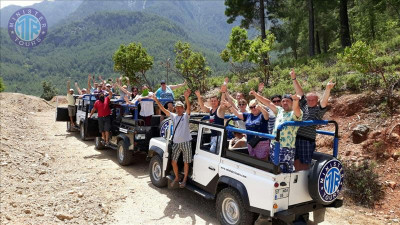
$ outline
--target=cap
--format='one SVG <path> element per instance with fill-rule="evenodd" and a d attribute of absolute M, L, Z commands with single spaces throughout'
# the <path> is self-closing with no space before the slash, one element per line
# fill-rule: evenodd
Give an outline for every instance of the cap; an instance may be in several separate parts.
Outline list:
<path fill-rule="evenodd" d="M 107 87 L 111 87 L 111 84 L 107 83 L 106 86 Z"/>
<path fill-rule="evenodd" d="M 73 89 L 68 90 L 74 92 L 74 89 Z"/>
<path fill-rule="evenodd" d="M 164 83 L 165 84 L 166 83 L 165 80 L 161 80 L 161 82 L 159 83 L 163 84 Z"/>
<path fill-rule="evenodd" d="M 180 107 L 178 106 L 184 107 L 184 105 L 181 101 L 177 101 L 175 104 L 175 107 Z"/>
<path fill-rule="evenodd" d="M 88 91 L 86 90 L 88 89 L 84 88 L 80 91 Z"/>
<path fill-rule="evenodd" d="M 289 99 L 293 101 L 293 100 L 290 94 L 285 94 L 282 99 L 286 99 L 285 98 Z"/>

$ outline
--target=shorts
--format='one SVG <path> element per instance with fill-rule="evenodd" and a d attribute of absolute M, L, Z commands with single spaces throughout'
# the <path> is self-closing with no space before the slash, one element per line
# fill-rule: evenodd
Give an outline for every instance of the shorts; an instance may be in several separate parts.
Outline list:
<path fill-rule="evenodd" d="M 172 100 L 171 102 L 167 102 L 164 104 L 164 108 L 168 110 L 168 104 L 171 103 L 173 104 Z M 167 116 L 166 115 L 161 109 L 160 112 L 161 110 L 161 115 Z"/>
<path fill-rule="evenodd" d="M 192 161 L 192 152 L 191 141 L 187 141 L 189 142 L 175 143 L 173 144 L 172 149 L 172 160 L 176 161 L 177 162 L 179 158 L 181 151 L 183 155 L 183 161 L 186 163 L 191 163 Z"/>
<path fill-rule="evenodd" d="M 74 104 L 74 106 L 70 105 L 68 105 L 68 114 L 70 117 L 75 116 L 75 108 L 76 108 Z"/>
<path fill-rule="evenodd" d="M 315 151 L 316 147 L 316 142 L 311 140 L 299 137 L 296 137 L 296 142 L 295 144 L 296 148 L 295 155 L 295 159 L 299 159 L 302 164 L 311 164 L 312 160 L 313 152 Z"/>
<path fill-rule="evenodd" d="M 98 120 L 99 132 L 109 132 L 111 127 L 111 116 L 106 116 L 104 117 L 99 117 Z"/>
<path fill-rule="evenodd" d="M 263 141 L 259 141 L 259 143 L 254 147 L 256 148 L 251 147 L 251 145 L 247 144 L 249 155 L 255 157 L 259 159 L 268 159 L 270 146 L 270 142 L 269 140 L 265 140 Z"/>
<path fill-rule="evenodd" d="M 295 153 L 295 148 L 280 147 L 279 158 L 279 164 L 281 169 L 283 173 L 290 173 L 295 171 L 294 165 Z M 275 145 L 273 144 L 271 144 L 270 151 L 270 158 L 273 163 L 275 157 L 274 153 L 274 149 Z"/>

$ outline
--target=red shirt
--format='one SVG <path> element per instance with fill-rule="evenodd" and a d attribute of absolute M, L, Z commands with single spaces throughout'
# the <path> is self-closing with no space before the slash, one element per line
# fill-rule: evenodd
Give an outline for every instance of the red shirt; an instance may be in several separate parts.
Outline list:
<path fill-rule="evenodd" d="M 111 114 L 111 110 L 109 106 L 110 98 L 106 97 L 105 98 L 104 102 L 102 102 L 99 100 L 96 101 L 94 105 L 94 108 L 96 108 L 98 112 L 98 117 L 103 117 L 107 116 Z"/>

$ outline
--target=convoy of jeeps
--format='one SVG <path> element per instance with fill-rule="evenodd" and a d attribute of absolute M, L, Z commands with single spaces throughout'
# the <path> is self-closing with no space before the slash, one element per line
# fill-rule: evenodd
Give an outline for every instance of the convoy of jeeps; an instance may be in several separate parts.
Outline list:
<path fill-rule="evenodd" d="M 205 114 L 196 114 L 192 113 L 190 121 L 193 160 L 190 166 L 186 188 L 205 198 L 216 201 L 216 215 L 221 224 L 235 225 L 240 224 L 306 224 L 310 211 L 314 214 L 314 225 L 324 220 L 325 209 L 329 207 L 337 208 L 342 206 L 343 201 L 339 196 L 343 183 L 343 168 L 341 162 L 337 159 L 338 151 L 338 124 L 334 121 L 321 120 L 317 121 L 286 122 L 278 127 L 277 135 L 255 132 L 237 128 L 230 125 L 229 120 L 237 120 L 232 116 L 226 116 L 226 126 L 212 124 L 208 122 L 209 117 Z M 133 158 L 137 152 L 145 152 L 150 162 L 149 167 L 149 173 L 152 184 L 160 189 L 169 185 L 174 178 L 171 163 L 171 153 L 168 149 L 168 144 L 171 138 L 173 130 L 173 125 L 169 117 L 160 122 L 160 115 L 153 115 L 150 126 L 145 126 L 144 121 L 138 118 L 138 105 L 128 105 L 119 100 L 112 100 L 110 106 L 112 110 L 111 136 L 109 149 L 117 150 L 118 163 L 124 166 L 131 164 Z M 336 126 L 334 132 L 318 130 L 317 134 L 332 136 L 333 140 L 333 149 L 331 155 L 319 152 L 314 152 L 312 165 L 309 170 L 286 173 L 281 172 L 279 161 L 272 162 L 258 159 L 249 155 L 247 148 L 229 148 L 229 138 L 232 132 L 254 135 L 276 140 L 274 154 L 279 156 L 279 148 L 280 130 L 286 126 L 332 125 Z M 74 120 L 77 127 L 71 127 L 67 107 L 57 107 L 56 121 L 66 121 L 68 131 L 79 130 L 81 139 L 86 140 L 90 138 L 95 139 L 95 148 L 99 150 L 107 149 L 102 143 L 98 127 L 96 114 L 88 118 L 96 100 L 95 95 L 84 95 L 76 101 L 76 115 Z M 217 151 L 210 151 L 211 133 L 218 134 Z M 179 167 L 183 176 L 183 162 L 182 155 L 178 161 Z"/>

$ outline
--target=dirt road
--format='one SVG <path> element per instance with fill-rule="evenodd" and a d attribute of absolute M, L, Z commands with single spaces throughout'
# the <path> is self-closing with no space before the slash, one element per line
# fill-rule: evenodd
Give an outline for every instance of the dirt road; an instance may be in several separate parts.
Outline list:
<path fill-rule="evenodd" d="M 151 184 L 148 174 L 148 163 L 145 159 L 145 155 L 136 155 L 133 165 L 126 167 L 119 166 L 116 159 L 116 152 L 112 150 L 99 151 L 94 149 L 94 141 L 81 141 L 77 132 L 69 134 L 66 130 L 66 123 L 54 123 L 55 109 L 36 97 L 15 94 L 1 93 L 1 141 L 0 152 L 1 192 L 0 213 L 1 224 L 156 224 L 218 224 L 215 215 L 214 202 L 206 200 L 187 190 L 180 190 L 158 189 Z M 346 208 L 328 211 L 325 224 L 333 225 L 356 224 L 384 224 L 371 216 Z"/>

